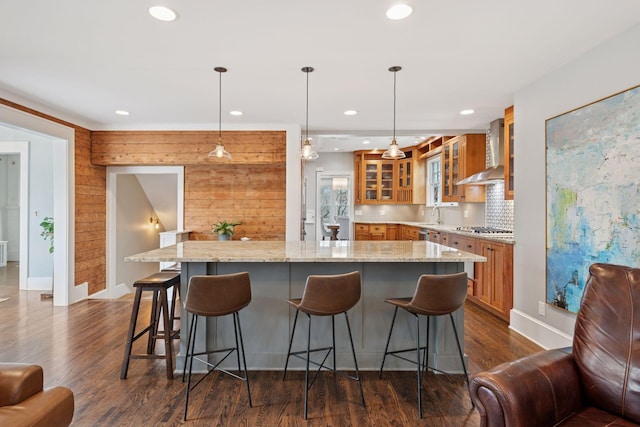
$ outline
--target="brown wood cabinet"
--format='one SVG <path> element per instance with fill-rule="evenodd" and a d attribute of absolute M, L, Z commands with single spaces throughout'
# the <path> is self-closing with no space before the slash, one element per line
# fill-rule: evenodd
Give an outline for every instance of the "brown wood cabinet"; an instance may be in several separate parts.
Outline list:
<path fill-rule="evenodd" d="M 453 247 L 460 250 L 472 253 L 477 254 L 477 239 L 458 235 L 459 234 L 450 233 L 449 238 L 449 242 L 448 246 Z"/>
<path fill-rule="evenodd" d="M 355 204 L 422 204 L 426 202 L 425 173 L 426 164 L 424 160 L 420 160 L 418 151 L 414 146 L 403 150 L 407 157 L 400 160 L 382 160 L 380 152 L 364 151 L 354 151 L 354 166 L 356 186 L 355 197 Z"/>
<path fill-rule="evenodd" d="M 387 224 L 386 227 L 386 240 L 402 240 L 401 237 L 401 228 L 402 226 L 398 224 Z"/>
<path fill-rule="evenodd" d="M 387 238 L 386 231 L 387 233 L 387 224 L 378 224 L 358 223 L 354 223 L 354 227 L 355 235 L 354 233 L 355 240 L 386 240 Z"/>
<path fill-rule="evenodd" d="M 357 240 L 369 240 L 369 224 L 361 223 L 354 223 L 354 239 Z"/>
<path fill-rule="evenodd" d="M 504 150 L 504 168 L 505 174 L 504 178 L 505 182 L 504 187 L 505 192 L 504 197 L 505 200 L 514 200 L 514 110 L 512 106 L 505 109 L 504 120 L 504 139 L 505 143 Z"/>
<path fill-rule="evenodd" d="M 441 243 L 442 241 L 442 234 L 446 234 L 439 231 L 433 230 L 429 230 L 427 234 L 427 239 L 432 242 L 437 243 Z"/>
<path fill-rule="evenodd" d="M 442 199 L 443 202 L 484 202 L 486 193 L 485 186 L 479 185 L 468 185 L 458 186 L 457 182 L 473 174 L 481 171 L 485 169 L 486 161 L 486 134 L 467 134 L 454 137 L 444 143 L 441 155 L 442 157 L 442 184 L 443 188 Z"/>
<path fill-rule="evenodd" d="M 510 311 L 513 306 L 513 245 L 502 243 L 482 239 L 478 239 L 478 254 L 486 257 L 488 262 L 482 263 L 475 263 L 475 275 L 476 280 L 474 294 L 468 298 L 507 321 L 509 321 L 509 317 Z"/>
<path fill-rule="evenodd" d="M 415 241 L 419 240 L 419 228 L 417 227 L 406 225 L 401 225 L 402 234 L 401 239 L 402 240 L 406 240 Z"/>

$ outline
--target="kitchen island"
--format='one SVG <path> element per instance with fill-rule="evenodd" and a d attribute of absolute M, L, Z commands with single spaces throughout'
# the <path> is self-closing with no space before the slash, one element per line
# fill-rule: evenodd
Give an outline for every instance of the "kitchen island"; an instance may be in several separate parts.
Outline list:
<path fill-rule="evenodd" d="M 283 369 L 287 351 L 289 336 L 295 313 L 289 306 L 287 299 L 301 297 L 307 276 L 311 274 L 337 274 L 358 270 L 362 275 L 362 296 L 360 301 L 349 313 L 359 366 L 363 370 L 379 369 L 394 308 L 383 302 L 387 297 L 412 296 L 420 274 L 445 274 L 464 271 L 465 263 L 484 262 L 487 258 L 426 241 L 316 241 L 298 242 L 270 241 L 187 241 L 166 247 L 127 257 L 126 262 L 181 262 L 181 295 L 186 296 L 189 278 L 194 275 L 214 275 L 246 271 L 250 273 L 252 288 L 252 303 L 240 312 L 249 369 Z M 431 322 L 429 353 L 431 366 L 446 372 L 462 372 L 450 321 L 444 317 Z M 207 320 L 206 328 L 199 326 L 197 341 L 201 348 L 228 345 L 234 341 L 231 317 Z M 415 323 L 409 316 L 399 314 L 390 348 L 403 348 L 415 345 Z M 337 316 L 336 321 L 336 353 L 338 368 L 351 369 L 353 364 L 344 327 L 344 317 Z M 314 320 L 312 346 L 329 344 L 331 334 L 316 334 L 323 329 L 321 321 L 330 329 L 330 318 Z M 180 352 L 175 365 L 180 372 L 183 365 L 186 342 L 186 327 L 182 325 Z M 464 312 L 461 308 L 454 315 L 461 343 L 464 342 Z M 411 365 L 399 360 L 388 360 L 388 369 L 412 369 Z M 305 328 L 297 328 L 295 342 L 302 343 L 302 338 Z M 292 369 L 303 369 L 303 363 L 292 360 Z M 184 321 L 186 315 L 183 310 L 181 317 Z"/>

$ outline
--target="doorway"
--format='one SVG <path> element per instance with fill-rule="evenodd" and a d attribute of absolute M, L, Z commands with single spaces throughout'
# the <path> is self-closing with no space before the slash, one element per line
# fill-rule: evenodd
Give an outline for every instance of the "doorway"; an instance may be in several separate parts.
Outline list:
<path fill-rule="evenodd" d="M 352 240 L 353 231 L 351 226 L 353 215 L 353 206 L 351 202 L 352 186 L 353 177 L 351 173 L 337 172 L 318 172 L 316 181 L 317 185 L 316 192 L 317 196 L 316 207 L 316 221 L 317 227 L 316 232 L 316 236 L 322 236 L 317 239 L 321 239 L 328 240 L 332 237 L 328 225 L 335 225 L 339 226 L 337 236 L 338 240 Z"/>
<path fill-rule="evenodd" d="M 159 270 L 159 265 L 152 263 L 124 263 L 124 257 L 159 247 L 159 231 L 165 231 L 165 223 L 170 229 L 183 230 L 184 224 L 184 166 L 139 166 L 135 167 L 107 167 L 107 197 L 106 290 L 91 296 L 95 298 L 116 299 L 132 291 L 128 284 Z M 140 199 L 145 199 L 143 204 Z M 151 243 L 151 237 L 155 243 Z"/>

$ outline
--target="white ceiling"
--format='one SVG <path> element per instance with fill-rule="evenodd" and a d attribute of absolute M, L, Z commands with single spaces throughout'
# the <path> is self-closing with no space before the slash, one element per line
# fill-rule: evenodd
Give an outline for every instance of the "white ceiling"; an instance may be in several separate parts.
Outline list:
<path fill-rule="evenodd" d="M 223 65 L 229 69 L 222 81 L 222 129 L 231 129 L 260 124 L 305 124 L 305 75 L 299 68 L 310 65 L 317 70 L 309 75 L 309 130 L 321 152 L 361 147 L 361 137 L 382 137 L 387 146 L 393 127 L 393 75 L 387 68 L 396 65 L 404 67 L 397 75 L 397 135 L 415 137 L 483 129 L 513 103 L 513 93 L 608 39 L 640 23 L 640 0 L 541 0 L 537 1 L 491 0 L 409 0 L 415 12 L 403 21 L 389 21 L 384 13 L 394 0 L 232 0 L 112 0 L 99 2 L 83 0 L 0 0 L 0 96 L 91 129 L 218 129 L 218 75 L 212 68 Z M 168 24 L 149 17 L 147 7 L 160 3 L 178 11 L 179 19 Z M 477 110 L 473 116 L 458 115 L 465 107 Z M 347 108 L 359 111 L 355 117 L 342 115 Z M 132 112 L 125 118 L 113 113 L 119 109 Z M 240 118 L 228 114 L 231 109 L 245 112 Z"/>

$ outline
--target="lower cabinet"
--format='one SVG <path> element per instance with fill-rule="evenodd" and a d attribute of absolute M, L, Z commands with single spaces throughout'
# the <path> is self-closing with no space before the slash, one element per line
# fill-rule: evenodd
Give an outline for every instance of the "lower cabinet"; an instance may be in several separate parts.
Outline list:
<path fill-rule="evenodd" d="M 402 233 L 400 240 L 406 240 L 415 241 L 419 240 L 419 228 L 417 227 L 406 225 L 401 225 Z"/>
<path fill-rule="evenodd" d="M 401 231 L 403 226 L 398 224 L 387 224 L 386 227 L 386 240 L 401 240 Z"/>
<path fill-rule="evenodd" d="M 355 240 L 387 240 L 387 224 L 380 224 L 358 223 L 354 223 L 355 237 L 354 235 Z"/>
<path fill-rule="evenodd" d="M 478 239 L 478 254 L 486 257 L 488 262 L 482 263 L 475 263 L 475 287 L 472 295 L 468 298 L 507 321 L 509 321 L 509 315 L 513 305 L 513 246 L 509 244 L 501 243 L 480 239 Z"/>

